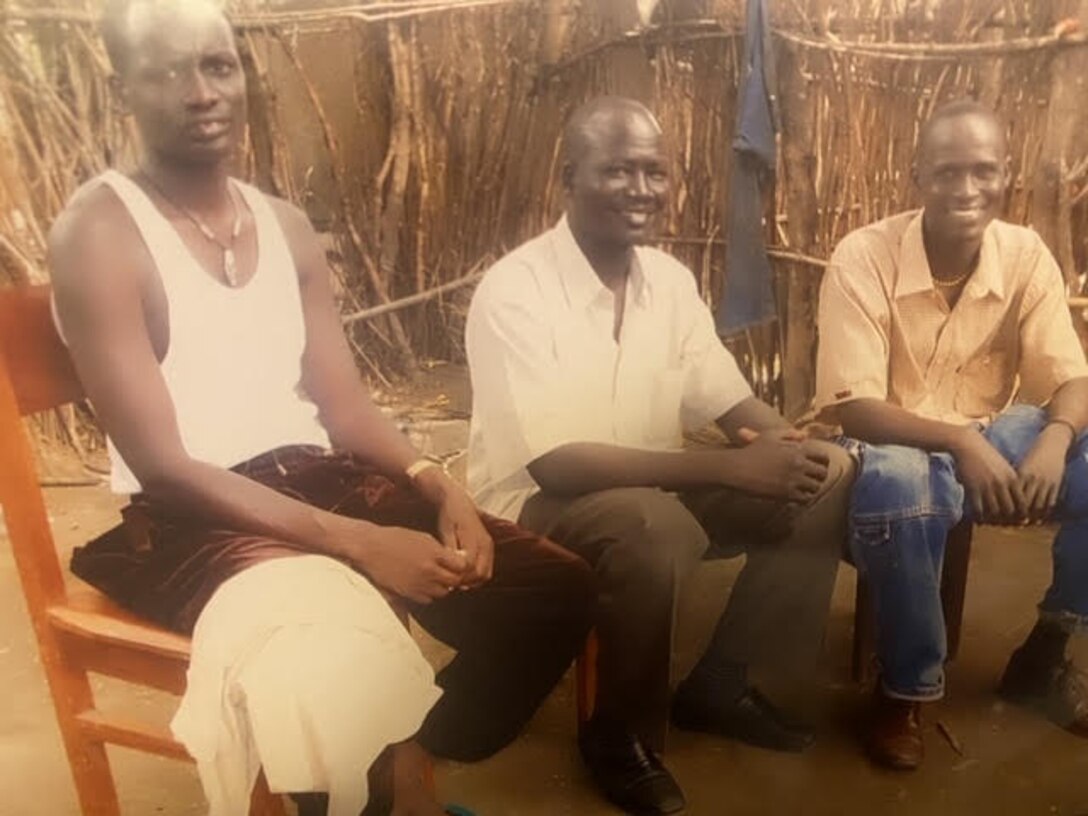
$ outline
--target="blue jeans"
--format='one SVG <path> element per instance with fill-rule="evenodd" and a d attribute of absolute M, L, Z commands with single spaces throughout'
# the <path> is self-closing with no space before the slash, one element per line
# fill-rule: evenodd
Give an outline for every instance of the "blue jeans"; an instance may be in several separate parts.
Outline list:
<path fill-rule="evenodd" d="M 947 533 L 965 516 L 964 489 L 957 479 L 954 461 L 948 453 L 932 453 L 896 445 L 873 445 L 843 439 L 845 446 L 859 451 L 861 465 L 851 498 L 850 546 L 856 566 L 867 575 L 877 615 L 878 649 L 884 689 L 890 696 L 912 700 L 932 700 L 942 697 L 947 644 L 940 595 L 940 581 Z M 1088 625 L 1088 434 L 1081 434 L 1071 449 L 1054 518 L 1061 525 L 1053 543 L 1053 580 L 1039 606 L 1041 618 L 1055 621 L 1070 631 Z M 985 437 L 1014 467 L 1019 465 L 1046 423 L 1046 412 L 1034 406 L 1014 405 L 983 431 Z"/>

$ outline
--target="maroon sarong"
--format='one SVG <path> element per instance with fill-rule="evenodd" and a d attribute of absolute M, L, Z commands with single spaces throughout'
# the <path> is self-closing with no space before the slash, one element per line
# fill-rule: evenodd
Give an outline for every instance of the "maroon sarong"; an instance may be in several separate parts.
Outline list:
<path fill-rule="evenodd" d="M 494 576 L 486 585 L 426 604 L 404 604 L 428 631 L 458 651 L 457 657 L 438 674 L 437 683 L 447 692 L 431 710 L 419 738 L 432 753 L 467 761 L 488 756 L 514 738 L 577 653 L 592 622 L 595 603 L 594 575 L 585 562 L 562 548 L 511 523 L 485 514 L 480 517 L 495 542 Z M 190 634 L 202 609 L 222 582 L 249 566 L 265 560 L 311 553 L 303 547 L 243 532 L 216 528 L 196 518 L 182 516 L 139 494 L 122 512 L 122 523 L 74 552 L 71 564 L 74 573 L 132 611 L 177 631 Z M 315 507 L 386 526 L 398 526 L 436 534 L 437 510 L 407 482 L 395 482 L 355 455 L 308 446 L 291 446 L 266 453 L 234 468 L 236 472 Z"/>

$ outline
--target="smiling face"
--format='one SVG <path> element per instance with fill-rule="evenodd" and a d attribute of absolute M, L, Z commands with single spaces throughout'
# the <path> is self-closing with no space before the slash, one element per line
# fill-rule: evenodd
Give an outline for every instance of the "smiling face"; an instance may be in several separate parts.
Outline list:
<path fill-rule="evenodd" d="M 245 120 L 245 81 L 231 28 L 217 8 L 200 0 L 181 0 L 172 3 L 136 4 L 130 8 L 124 30 L 125 58 L 117 79 L 122 98 L 135 119 L 146 149 L 162 161 L 187 165 L 215 164 L 229 158 L 242 132 Z"/>
<path fill-rule="evenodd" d="M 564 170 L 564 181 L 567 197 L 567 215 L 572 230 L 584 247 L 600 252 L 625 250 L 650 239 L 656 217 L 663 208 L 668 190 L 668 178 L 660 128 L 648 111 L 627 106 L 599 112 L 584 123 L 578 144 L 572 151 Z"/>
<path fill-rule="evenodd" d="M 924 205 L 924 228 L 927 241 L 936 245 L 970 247 L 980 244 L 986 227 L 1000 213 L 1008 180 L 1008 163 L 1003 135 L 996 119 L 978 112 L 967 112 L 946 117 L 934 122 L 925 132 L 918 149 L 913 175 Z"/>

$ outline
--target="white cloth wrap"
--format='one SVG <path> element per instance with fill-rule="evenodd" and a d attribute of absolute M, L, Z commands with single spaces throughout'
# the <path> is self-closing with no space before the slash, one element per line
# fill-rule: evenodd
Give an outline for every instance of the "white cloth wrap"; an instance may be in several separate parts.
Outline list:
<path fill-rule="evenodd" d="M 262 766 L 272 792 L 328 791 L 330 816 L 357 816 L 368 800 L 367 769 L 387 745 L 411 738 L 442 691 L 434 684 L 434 671 L 384 599 L 366 578 L 329 557 L 309 555 L 271 560 L 247 569 L 222 584 L 201 614 L 194 630 L 187 689 L 170 727 L 196 761 L 211 816 L 246 814 L 257 773 Z"/>

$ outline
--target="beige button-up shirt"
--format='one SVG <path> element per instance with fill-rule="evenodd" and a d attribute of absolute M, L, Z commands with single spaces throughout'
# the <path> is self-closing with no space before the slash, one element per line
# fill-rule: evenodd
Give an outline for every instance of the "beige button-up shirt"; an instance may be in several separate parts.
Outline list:
<path fill-rule="evenodd" d="M 474 294 L 466 326 L 466 347 L 474 392 L 468 459 L 468 484 L 482 510 L 516 521 L 524 502 L 539 489 L 525 466 L 564 443 L 593 442 L 645 449 L 680 449 L 683 429 L 699 427 L 721 416 L 752 393 L 749 386 L 717 336 L 709 309 L 699 297 L 692 273 L 670 255 L 651 248 L 637 247 L 625 294 L 625 310 L 618 342 L 613 337 L 614 301 L 577 244 L 564 217 L 557 226 L 506 255 L 488 271 Z"/>
<path fill-rule="evenodd" d="M 984 234 L 978 265 L 951 311 L 933 283 L 923 243 L 921 211 L 911 211 L 888 218 L 848 234 L 836 249 L 822 283 L 819 307 L 816 404 L 825 418 L 835 422 L 834 405 L 862 397 L 883 399 L 925 417 L 955 423 L 991 419 L 1013 400 L 1039 405 L 1045 404 L 1058 387 L 1070 379 L 1088 375 L 1084 352 L 1072 325 L 1061 272 L 1037 232 L 1001 221 L 993 221 Z"/>

